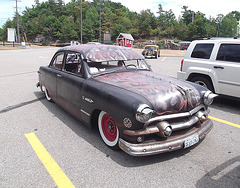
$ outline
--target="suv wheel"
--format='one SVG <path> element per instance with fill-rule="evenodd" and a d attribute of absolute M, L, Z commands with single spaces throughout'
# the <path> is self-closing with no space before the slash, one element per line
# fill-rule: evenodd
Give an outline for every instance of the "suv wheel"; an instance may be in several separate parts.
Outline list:
<path fill-rule="evenodd" d="M 207 88 L 212 91 L 214 92 L 213 86 L 211 81 L 209 79 L 202 76 L 198 76 L 193 78 L 190 80 L 190 81 L 200 85 Z"/>

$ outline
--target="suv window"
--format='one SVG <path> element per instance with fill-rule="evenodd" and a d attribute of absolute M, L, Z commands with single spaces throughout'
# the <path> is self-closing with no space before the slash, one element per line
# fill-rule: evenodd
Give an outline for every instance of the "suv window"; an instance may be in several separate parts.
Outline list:
<path fill-rule="evenodd" d="M 192 55 L 191 53 L 191 57 L 196 58 L 198 58 L 209 59 L 213 48 L 214 44 L 197 44 L 193 50 Z"/>
<path fill-rule="evenodd" d="M 224 61 L 239 62 L 240 62 L 240 44 L 221 44 L 220 49 L 219 47 L 219 52 L 218 52 L 216 60 Z"/>

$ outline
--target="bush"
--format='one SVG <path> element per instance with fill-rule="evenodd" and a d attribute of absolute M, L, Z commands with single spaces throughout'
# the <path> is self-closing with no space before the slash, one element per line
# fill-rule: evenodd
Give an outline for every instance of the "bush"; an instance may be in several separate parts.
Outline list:
<path fill-rule="evenodd" d="M 162 46 L 163 48 L 162 40 L 159 40 L 157 43 L 157 44 L 161 50 Z"/>

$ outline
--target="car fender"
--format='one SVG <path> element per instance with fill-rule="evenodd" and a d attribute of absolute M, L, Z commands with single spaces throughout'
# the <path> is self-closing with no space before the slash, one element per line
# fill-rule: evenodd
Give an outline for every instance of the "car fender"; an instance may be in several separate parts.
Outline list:
<path fill-rule="evenodd" d="M 219 84 L 218 80 L 219 80 L 216 73 L 213 69 L 210 69 L 209 73 L 209 77 L 211 78 L 215 93 L 218 93 L 219 91 Z"/>
<path fill-rule="evenodd" d="M 99 82 L 93 79 L 88 79 L 84 82 L 82 98 L 83 99 L 82 106 L 83 110 L 87 112 L 87 113 L 91 115 L 84 120 L 88 122 L 86 123 L 91 123 L 91 118 L 96 110 L 102 111 L 102 110 L 110 114 L 114 119 L 120 131 L 120 136 L 122 131 L 127 128 L 123 125 L 123 121 L 126 117 L 130 119 L 132 123 L 132 129 L 139 129 L 143 127 L 143 123 L 138 122 L 135 115 L 140 104 L 146 104 L 152 107 L 149 101 L 143 97 L 135 93 L 122 88 L 117 87 L 109 84 Z"/>
<path fill-rule="evenodd" d="M 211 81 L 213 85 L 214 91 L 217 93 L 219 90 L 218 83 L 217 81 L 215 72 L 212 70 L 207 68 L 197 67 L 189 67 L 186 71 L 186 77 L 185 75 L 186 80 L 190 81 L 192 78 L 197 76 L 197 75 L 201 76 L 199 75 L 204 75 L 210 78 Z"/>

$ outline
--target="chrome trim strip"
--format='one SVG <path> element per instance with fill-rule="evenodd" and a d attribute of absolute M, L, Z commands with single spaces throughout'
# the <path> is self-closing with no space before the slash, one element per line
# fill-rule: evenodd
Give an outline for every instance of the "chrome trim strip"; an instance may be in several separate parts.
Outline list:
<path fill-rule="evenodd" d="M 159 116 L 149 119 L 144 125 L 144 127 L 146 127 L 150 124 L 156 121 L 163 121 L 165 120 L 179 118 L 184 117 L 191 116 L 196 113 L 201 109 L 204 108 L 206 111 L 206 107 L 202 104 L 200 105 L 188 112 L 173 114 Z"/>
<path fill-rule="evenodd" d="M 175 131 L 187 128 L 193 125 L 199 121 L 198 117 L 194 116 L 188 121 L 186 122 L 181 123 L 183 122 L 172 124 L 170 124 L 172 128 L 172 131 Z"/>
<path fill-rule="evenodd" d="M 86 115 L 90 117 L 90 114 L 85 111 L 81 109 L 80 111 Z"/>
<path fill-rule="evenodd" d="M 150 134 L 159 133 L 159 128 L 155 125 L 151 125 L 149 126 L 142 128 L 144 129 L 136 130 L 125 130 L 122 132 L 126 135 L 131 136 L 139 136 L 146 135 Z M 171 127 L 173 132 L 174 131 L 185 129 L 190 127 L 196 123 L 199 122 L 199 117 L 198 119 L 197 115 L 193 115 L 195 116 L 190 117 L 190 119 L 184 122 L 173 123 L 169 124 Z M 203 115 L 204 114 L 207 116 L 209 113 L 209 109 L 205 110 L 207 111 L 203 111 Z"/>

